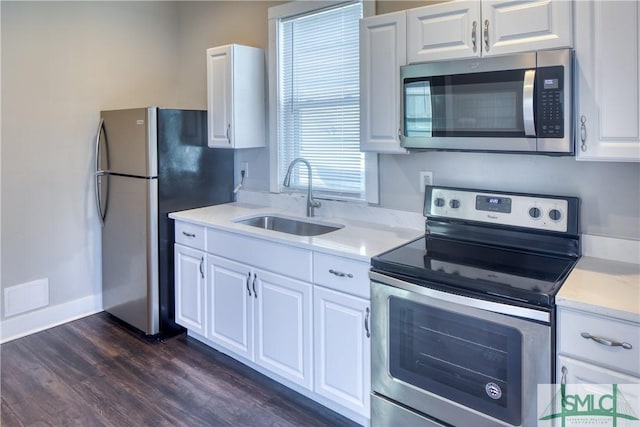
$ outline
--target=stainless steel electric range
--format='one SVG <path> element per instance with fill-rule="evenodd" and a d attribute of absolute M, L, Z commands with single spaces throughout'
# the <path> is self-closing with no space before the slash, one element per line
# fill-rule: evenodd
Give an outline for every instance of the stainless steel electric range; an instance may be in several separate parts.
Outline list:
<path fill-rule="evenodd" d="M 372 291 L 372 426 L 536 426 L 536 396 L 537 384 L 554 382 L 555 348 L 555 296 L 580 256 L 579 203 L 578 198 L 430 186 L 425 191 L 424 214 L 426 218 L 425 236 L 373 258 L 370 276 Z"/>

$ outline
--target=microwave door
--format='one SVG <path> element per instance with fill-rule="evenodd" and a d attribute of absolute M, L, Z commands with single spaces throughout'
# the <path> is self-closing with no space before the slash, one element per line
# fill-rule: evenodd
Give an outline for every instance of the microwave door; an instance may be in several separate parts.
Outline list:
<path fill-rule="evenodd" d="M 535 93 L 534 88 L 536 69 L 528 70 L 524 73 L 523 87 L 523 92 L 522 99 L 523 103 L 522 107 L 523 113 L 523 122 L 525 134 L 526 137 L 536 137 L 536 132 L 534 108 L 534 95 Z"/>

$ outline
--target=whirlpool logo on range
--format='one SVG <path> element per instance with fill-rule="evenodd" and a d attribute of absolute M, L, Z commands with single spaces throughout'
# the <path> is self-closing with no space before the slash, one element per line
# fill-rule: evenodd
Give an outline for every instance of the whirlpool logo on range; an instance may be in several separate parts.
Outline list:
<path fill-rule="evenodd" d="M 591 427 L 595 426 L 630 427 L 640 427 L 640 384 L 568 384 L 564 385 L 550 384 L 539 384 L 538 389 L 538 427 Z"/>

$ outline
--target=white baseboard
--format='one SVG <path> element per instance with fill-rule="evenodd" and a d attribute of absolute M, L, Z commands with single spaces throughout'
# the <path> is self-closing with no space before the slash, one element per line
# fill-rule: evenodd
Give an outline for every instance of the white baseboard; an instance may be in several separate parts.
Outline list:
<path fill-rule="evenodd" d="M 102 296 L 100 294 L 89 296 L 58 305 L 50 306 L 40 310 L 36 310 L 0 321 L 0 343 L 6 343 L 15 339 L 57 326 L 102 311 Z"/>

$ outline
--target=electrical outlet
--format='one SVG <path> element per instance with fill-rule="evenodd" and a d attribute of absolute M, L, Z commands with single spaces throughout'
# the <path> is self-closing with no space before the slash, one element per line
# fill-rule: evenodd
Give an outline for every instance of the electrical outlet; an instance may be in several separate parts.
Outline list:
<path fill-rule="evenodd" d="M 420 171 L 420 179 L 419 183 L 420 193 L 424 193 L 426 184 L 427 185 L 433 185 L 433 173 L 430 171 Z"/>
<path fill-rule="evenodd" d="M 241 166 L 240 168 L 241 172 L 243 169 L 245 172 L 245 178 L 248 178 L 249 173 L 248 168 L 248 162 L 241 162 Z"/>

